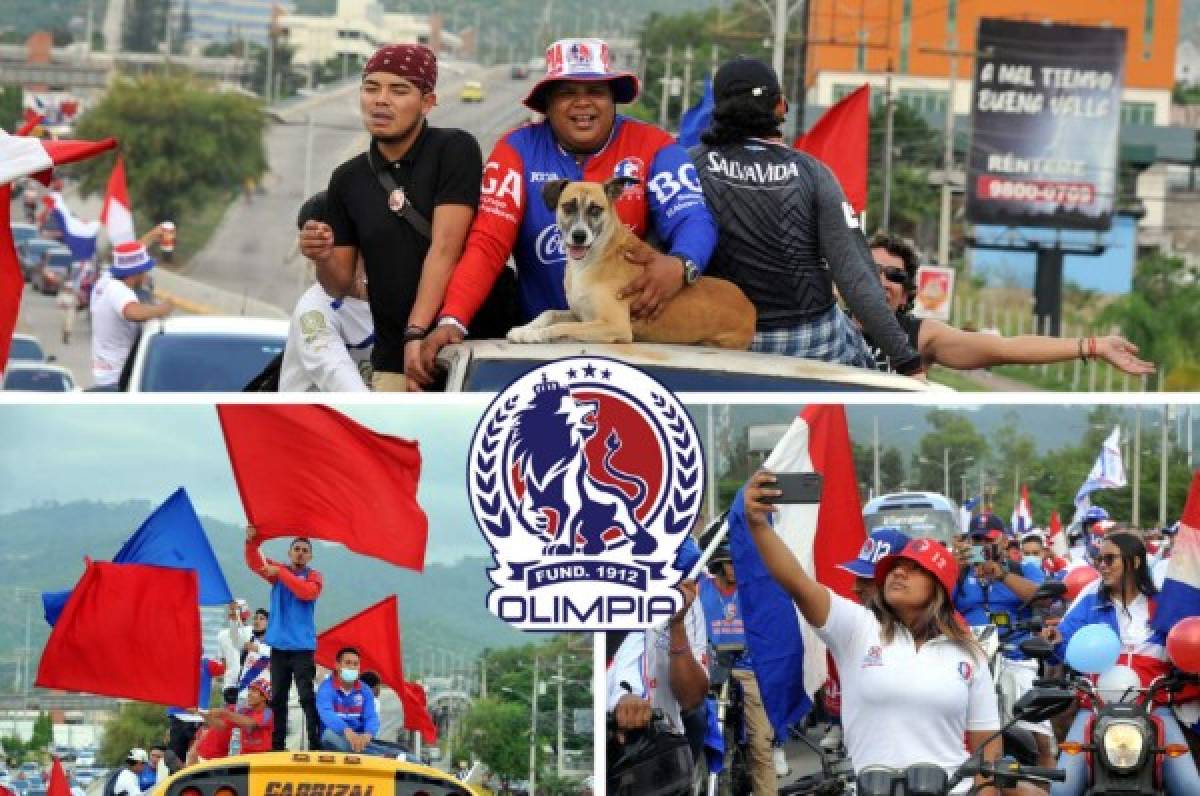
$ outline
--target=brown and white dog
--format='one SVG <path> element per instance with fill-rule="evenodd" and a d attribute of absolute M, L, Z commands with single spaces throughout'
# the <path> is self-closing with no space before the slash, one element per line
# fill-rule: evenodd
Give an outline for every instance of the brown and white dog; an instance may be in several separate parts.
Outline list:
<path fill-rule="evenodd" d="M 736 285 L 720 278 L 703 277 L 682 289 L 663 305 L 661 313 L 652 320 L 630 320 L 632 297 L 617 299 L 619 290 L 641 274 L 641 266 L 628 262 L 624 252 L 649 246 L 627 229 L 612 206 L 628 184 L 619 177 L 604 184 L 560 180 L 546 184 L 542 194 L 547 206 L 554 210 L 567 257 L 565 272 L 565 289 L 569 310 L 547 310 L 531 322 L 508 331 L 508 341 L 526 343 L 566 341 L 609 343 L 647 342 L 704 345 L 732 349 L 747 349 L 754 337 L 756 318 L 755 308 Z"/>

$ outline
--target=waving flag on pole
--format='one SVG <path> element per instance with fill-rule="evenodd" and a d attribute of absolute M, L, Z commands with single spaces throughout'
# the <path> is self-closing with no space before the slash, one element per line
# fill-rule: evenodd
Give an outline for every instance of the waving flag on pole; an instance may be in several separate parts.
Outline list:
<path fill-rule="evenodd" d="M 804 409 L 768 457 L 763 467 L 776 472 L 818 472 L 824 476 L 820 505 L 782 505 L 773 520 L 774 528 L 808 572 L 839 594 L 850 595 L 853 576 L 836 565 L 857 555 L 866 537 L 844 408 L 839 405 L 811 405 Z M 791 599 L 769 574 L 748 531 L 740 490 L 728 515 L 730 543 L 747 640 L 767 715 L 779 738 L 810 709 L 812 694 L 826 681 L 828 667 L 825 647 L 799 613 Z"/>
<path fill-rule="evenodd" d="M 860 214 L 865 210 L 867 199 L 867 168 L 869 133 L 870 84 L 864 84 L 828 109 L 810 130 L 794 140 L 793 148 L 809 153 L 829 167 L 837 179 L 855 211 Z"/>
<path fill-rule="evenodd" d="M 196 662 L 202 655 L 196 572 L 137 564 L 90 562 L 48 638 L 39 664 L 35 686 L 131 699 L 165 705 L 192 705 L 199 690 L 199 672 Z M 156 633 L 152 643 L 137 643 L 138 633 Z M 136 643 L 137 654 L 130 655 L 130 643 Z"/>
<path fill-rule="evenodd" d="M 1075 500 L 1077 509 L 1090 505 L 1090 493 L 1099 489 L 1121 488 L 1127 485 L 1126 474 L 1119 445 L 1120 431 L 1119 425 L 1111 433 L 1104 443 L 1101 451 L 1089 475 L 1078 491 Z"/>
<path fill-rule="evenodd" d="M 14 135 L 21 136 L 27 136 L 34 132 L 45 120 L 44 115 L 32 109 L 26 108 L 23 115 L 23 122 Z"/>
<path fill-rule="evenodd" d="M 1194 474 L 1170 557 L 1163 586 L 1156 601 L 1156 610 L 1149 623 L 1155 629 L 1166 633 L 1180 620 L 1190 616 L 1200 615 L 1200 469 Z"/>
<path fill-rule="evenodd" d="M 56 219 L 59 227 L 63 232 L 62 242 L 70 249 L 74 262 L 92 260 L 95 256 L 98 233 L 101 225 L 100 221 L 83 221 L 74 215 L 60 192 L 54 192 L 50 197 L 51 205 L 50 212 Z"/>
<path fill-rule="evenodd" d="M 1063 557 L 1067 555 L 1069 548 L 1063 529 L 1058 511 L 1054 509 L 1051 513 L 1048 525 L 1048 536 L 1049 546 L 1051 550 L 1056 556 Z"/>
<path fill-rule="evenodd" d="M 185 489 L 180 487 L 152 512 L 115 555 L 112 563 L 139 563 L 171 568 L 195 570 L 198 578 L 200 605 L 224 605 L 233 601 L 232 594 L 202 525 Z M 46 621 L 53 626 L 71 595 L 71 591 L 42 593 Z"/>
<path fill-rule="evenodd" d="M 300 532 L 310 537 L 341 543 L 351 550 L 418 571 L 423 570 L 428 532 L 428 519 L 416 499 L 422 459 L 416 442 L 374 432 L 326 406 L 291 404 L 254 405 L 234 404 L 216 407 L 234 474 L 248 521 L 255 526 L 261 539 L 288 537 Z"/>
<path fill-rule="evenodd" d="M 405 728 L 420 732 L 426 744 L 435 744 L 437 739 L 437 729 L 428 712 L 425 692 L 421 686 L 404 681 L 397 597 L 392 595 L 348 618 L 318 635 L 315 659 L 317 663 L 332 671 L 336 669 L 336 654 L 339 649 L 350 646 L 359 649 L 362 671 L 376 671 L 382 682 L 392 688 L 399 698 L 403 707 Z"/>
<path fill-rule="evenodd" d="M 66 141 L 43 141 L 22 136 L 14 136 L 0 131 L 0 372 L 6 367 L 9 350 L 19 311 L 24 282 L 13 242 L 10 225 L 11 183 L 18 178 L 32 176 L 46 183 L 54 166 L 86 159 L 116 146 L 116 140 L 111 138 L 98 142 Z"/>
<path fill-rule="evenodd" d="M 1027 485 L 1022 484 L 1020 499 L 1014 507 L 1010 522 L 1010 527 L 1015 535 L 1019 538 L 1033 528 L 1033 522 Z"/>
<path fill-rule="evenodd" d="M 111 244 L 130 242 L 136 239 L 127 185 L 123 158 L 118 154 L 115 159 L 114 166 L 109 179 L 103 206 L 101 212 L 101 220 L 105 226 Z"/>

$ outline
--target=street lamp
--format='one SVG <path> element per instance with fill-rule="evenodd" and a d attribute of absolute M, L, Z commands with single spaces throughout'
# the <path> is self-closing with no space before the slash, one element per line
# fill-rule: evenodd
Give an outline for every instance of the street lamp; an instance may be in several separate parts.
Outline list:
<path fill-rule="evenodd" d="M 538 680 L 539 660 L 535 655 L 534 659 L 533 678 L 530 700 L 526 700 L 509 687 L 501 687 L 501 691 L 517 697 L 524 701 L 528 701 L 531 711 L 530 752 L 529 759 L 529 793 L 536 794 L 536 746 L 537 718 L 537 701 L 539 686 Z"/>
<path fill-rule="evenodd" d="M 952 463 L 949 460 L 949 447 L 943 448 L 943 459 L 941 464 L 943 473 L 943 495 L 949 498 L 951 494 L 950 491 L 950 477 L 951 467 L 971 463 L 975 461 L 974 457 L 967 457 L 957 460 Z M 924 457 L 918 457 L 919 463 L 937 465 L 936 460 L 931 460 Z M 964 487 L 962 496 L 965 503 L 965 487 Z"/>
<path fill-rule="evenodd" d="M 880 444 L 879 419 L 877 415 L 873 417 L 873 497 L 877 497 L 882 493 L 880 463 Z M 887 433 L 900 433 L 914 430 L 914 425 L 907 425 Z"/>

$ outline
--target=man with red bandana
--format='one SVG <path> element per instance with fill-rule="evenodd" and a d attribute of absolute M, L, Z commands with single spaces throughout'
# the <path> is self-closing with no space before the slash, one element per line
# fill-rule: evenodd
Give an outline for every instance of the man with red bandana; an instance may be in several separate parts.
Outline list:
<path fill-rule="evenodd" d="M 447 343 L 458 342 L 511 255 L 516 261 L 521 312 L 527 321 L 550 309 L 568 309 L 563 279 L 567 258 L 552 209 L 540 197 L 545 184 L 561 179 L 602 183 L 617 177 L 629 179 L 630 185 L 616 202 L 616 211 L 625 225 L 639 237 L 650 237 L 661 250 L 641 261 L 645 271 L 622 290 L 622 297 L 634 296 L 630 310 L 635 317 L 651 317 L 680 289 L 696 280 L 705 268 L 717 241 L 717 228 L 705 204 L 696 170 L 688 155 L 669 134 L 653 126 L 615 113 L 615 105 L 633 102 L 640 87 L 635 75 L 610 70 L 608 46 L 600 39 L 565 39 L 554 43 L 547 51 L 547 75 L 535 85 L 523 104 L 546 117 L 544 121 L 514 130 L 499 141 L 485 165 L 479 208 L 465 248 L 448 285 L 438 325 L 423 343 L 421 378 L 431 380 L 436 352 Z"/>

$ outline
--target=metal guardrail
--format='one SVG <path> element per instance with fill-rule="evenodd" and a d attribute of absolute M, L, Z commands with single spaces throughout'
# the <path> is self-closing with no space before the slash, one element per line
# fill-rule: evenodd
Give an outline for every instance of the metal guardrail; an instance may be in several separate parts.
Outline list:
<path fill-rule="evenodd" d="M 28 695 L 0 695 L 0 711 L 31 710 L 69 710 L 116 711 L 123 701 L 115 698 L 70 694 L 56 694 L 35 692 Z"/>

